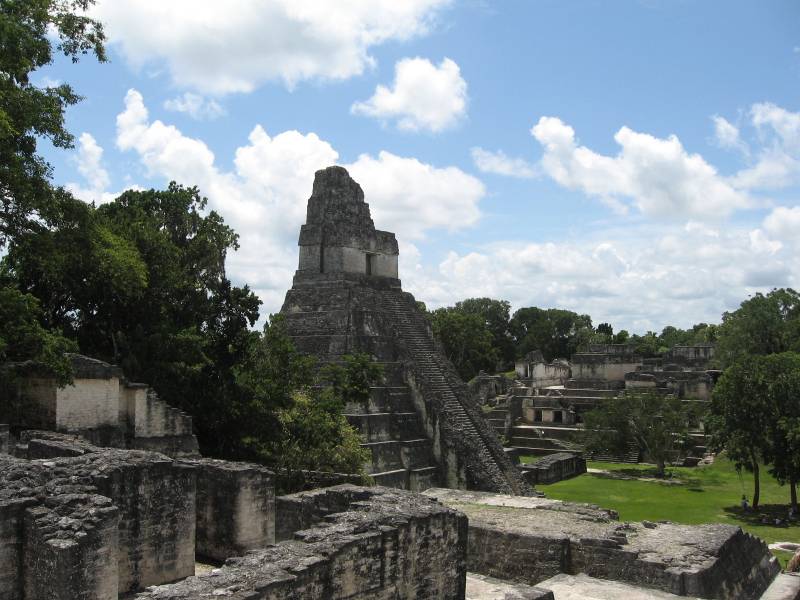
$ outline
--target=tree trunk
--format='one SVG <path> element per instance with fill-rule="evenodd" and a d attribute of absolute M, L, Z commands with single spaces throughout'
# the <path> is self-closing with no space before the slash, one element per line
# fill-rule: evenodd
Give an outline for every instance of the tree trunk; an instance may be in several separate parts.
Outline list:
<path fill-rule="evenodd" d="M 656 476 L 659 478 L 664 478 L 665 476 L 665 460 L 660 458 L 657 462 L 657 469 Z"/>
<path fill-rule="evenodd" d="M 752 503 L 752 509 L 758 509 L 760 498 L 760 478 L 759 465 L 757 459 L 753 456 L 752 463 L 754 485 L 754 489 Z"/>
<path fill-rule="evenodd" d="M 791 508 L 793 509 L 793 513 L 797 514 L 798 510 L 797 495 L 796 483 L 797 484 L 795 477 L 791 477 L 789 482 L 790 486 L 790 490 Z"/>

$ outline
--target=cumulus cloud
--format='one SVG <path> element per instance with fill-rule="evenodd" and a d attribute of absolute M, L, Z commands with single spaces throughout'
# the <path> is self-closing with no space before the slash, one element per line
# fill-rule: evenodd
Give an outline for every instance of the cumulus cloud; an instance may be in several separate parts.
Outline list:
<path fill-rule="evenodd" d="M 723 149 L 732 149 L 747 154 L 748 150 L 747 144 L 740 138 L 740 129 L 723 117 L 716 115 L 711 118 L 714 124 L 714 129 L 716 144 Z"/>
<path fill-rule="evenodd" d="M 781 206 L 773 209 L 769 215 L 764 220 L 763 225 L 764 229 L 772 235 L 778 238 L 789 242 L 800 243 L 800 206 L 789 207 Z"/>
<path fill-rule="evenodd" d="M 499 150 L 495 152 L 489 151 L 479 147 L 473 147 L 471 150 L 471 156 L 475 165 L 481 172 L 526 179 L 534 178 L 538 176 L 538 172 L 535 166 L 521 158 L 513 158 L 508 156 L 503 152 Z"/>
<path fill-rule="evenodd" d="M 348 0 L 327 8 L 315 0 L 227 0 L 223 2 L 188 0 L 138 0 L 134 2 L 99 0 L 91 12 L 105 24 L 111 45 L 119 49 L 134 67 L 149 65 L 166 68 L 174 84 L 206 93 L 219 94 L 251 91 L 264 82 L 279 80 L 290 87 L 302 81 L 314 79 L 341 80 L 360 74 L 375 62 L 370 53 L 372 48 L 391 40 L 404 40 L 427 33 L 438 12 L 451 0 Z"/>
<path fill-rule="evenodd" d="M 465 115 L 467 102 L 467 85 L 461 75 L 458 65 L 447 57 L 437 66 L 422 58 L 407 58 L 397 62 L 395 66 L 395 78 L 391 88 L 382 85 L 378 85 L 373 96 L 366 101 L 354 103 L 351 108 L 352 113 L 373 117 L 384 120 L 395 120 L 399 129 L 411 131 L 427 130 L 437 132 L 453 126 Z"/>
<path fill-rule="evenodd" d="M 171 111 L 184 113 L 196 120 L 213 120 L 226 114 L 225 110 L 216 100 L 204 98 L 203 96 L 191 92 L 187 92 L 180 96 L 164 101 L 164 108 Z"/>
<path fill-rule="evenodd" d="M 632 331 L 660 330 L 669 324 L 687 327 L 699 321 L 718 322 L 723 311 L 733 309 L 750 294 L 783 285 L 796 285 L 800 280 L 800 267 L 789 248 L 771 239 L 764 231 L 727 227 L 719 231 L 696 225 L 685 227 L 678 224 L 632 230 L 584 232 L 580 239 L 557 242 L 531 243 L 499 241 L 473 252 L 449 252 L 438 264 L 428 268 L 418 265 L 401 273 L 406 288 L 430 307 L 449 305 L 464 298 L 485 296 L 510 300 L 514 309 L 524 306 L 558 307 L 590 314 L 596 322 L 610 321 L 616 329 L 625 328 Z"/>
<path fill-rule="evenodd" d="M 756 128 L 761 143 L 756 162 L 751 166 L 740 171 L 732 179 L 735 185 L 748 189 L 778 189 L 786 187 L 800 180 L 800 112 L 794 113 L 772 103 L 754 103 L 749 113 L 752 126 Z"/>
<path fill-rule="evenodd" d="M 438 168 L 415 159 L 400 157 L 382 150 L 377 158 L 363 154 L 355 162 L 345 166 L 356 181 L 360 183 L 371 208 L 373 219 L 380 228 L 396 232 L 401 237 L 412 240 L 422 238 L 428 229 L 441 228 L 453 231 L 474 225 L 481 215 L 477 204 L 485 194 L 485 188 L 481 181 L 455 167 Z"/>
<path fill-rule="evenodd" d="M 116 195 L 108 191 L 110 183 L 110 177 L 103 164 L 103 149 L 91 134 L 84 132 L 78 137 L 77 151 L 71 157 L 73 163 L 84 180 L 84 184 L 70 182 L 66 184 L 66 188 L 76 197 L 88 202 L 94 202 L 99 204 L 111 201 Z"/>
<path fill-rule="evenodd" d="M 651 217 L 694 218 L 698 219 L 719 218 L 752 204 L 747 194 L 735 188 L 698 154 L 689 154 L 675 135 L 665 139 L 634 131 L 624 126 L 613 137 L 622 150 L 615 156 L 605 156 L 577 143 L 574 129 L 556 117 L 542 117 L 530 132 L 545 150 L 540 163 L 545 173 L 564 187 L 580 190 L 605 202 L 620 212 L 626 212 L 631 204 L 644 214 Z"/>
<path fill-rule="evenodd" d="M 186 136 L 176 127 L 150 118 L 142 94 L 132 89 L 125 98 L 125 109 L 117 116 L 117 145 L 121 150 L 135 152 L 149 176 L 198 186 L 209 199 L 210 208 L 217 210 L 240 235 L 241 249 L 229 257 L 229 271 L 235 280 L 249 283 L 264 301 L 267 313 L 279 309 L 296 267 L 297 256 L 296 245 L 299 228 L 303 221 L 315 171 L 337 162 L 339 157 L 332 145 L 315 134 L 287 131 L 271 136 L 260 124 L 253 127 L 246 144 L 236 149 L 233 171 L 219 169 L 214 152 L 201 140 Z M 431 229 L 440 228 L 456 229 L 473 224 L 480 217 L 477 205 L 485 191 L 480 181 L 453 167 L 441 168 L 382 151 L 377 157 L 363 155 L 346 167 L 363 188 L 378 228 L 397 232 L 404 243 L 408 239 L 418 239 Z"/>

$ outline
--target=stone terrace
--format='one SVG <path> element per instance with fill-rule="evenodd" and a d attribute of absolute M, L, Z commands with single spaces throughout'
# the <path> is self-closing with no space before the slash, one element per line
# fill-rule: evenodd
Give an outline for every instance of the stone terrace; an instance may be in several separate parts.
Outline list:
<path fill-rule="evenodd" d="M 739 527 L 717 524 L 691 526 L 668 523 L 619 523 L 616 513 L 590 505 L 573 504 L 542 498 L 526 498 L 479 492 L 439 489 L 431 489 L 424 493 L 466 514 L 470 523 L 468 557 L 468 570 L 493 577 L 535 585 L 560 574 L 583 574 L 605 580 L 617 581 L 645 589 L 654 589 L 680 596 L 734 600 L 758 599 L 779 571 L 777 563 L 761 540 L 745 533 Z"/>

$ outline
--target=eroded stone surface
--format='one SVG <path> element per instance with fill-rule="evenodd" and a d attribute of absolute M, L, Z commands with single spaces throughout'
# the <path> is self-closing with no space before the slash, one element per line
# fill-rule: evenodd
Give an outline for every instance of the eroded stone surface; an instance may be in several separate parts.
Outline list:
<path fill-rule="evenodd" d="M 467 579 L 465 600 L 555 600 L 552 591 L 517 583 L 513 583 L 474 573 L 467 573 Z"/>
<path fill-rule="evenodd" d="M 135 597 L 140 600 L 176 600 L 226 597 L 235 600 L 275 600 L 289 598 L 316 600 L 342 599 L 363 600 L 434 598 L 443 600 L 463 598 L 465 587 L 467 522 L 463 515 L 428 498 L 413 493 L 385 488 L 362 488 L 345 485 L 303 494 L 303 501 L 314 505 L 314 527 L 296 533 L 294 539 L 227 561 L 225 565 L 207 575 L 192 577 L 177 584 L 156 587 Z"/>
<path fill-rule="evenodd" d="M 592 506 L 535 498 L 518 498 L 493 494 L 434 489 L 425 493 L 467 514 L 470 524 L 468 567 L 471 571 L 533 585 L 562 573 L 582 573 L 593 577 L 629 583 L 684 596 L 743 600 L 759 597 L 779 571 L 777 563 L 761 540 L 732 525 L 712 524 L 691 526 L 668 523 L 619 523 L 615 513 Z"/>
<path fill-rule="evenodd" d="M 686 600 L 686 596 L 678 596 L 665 592 L 631 585 L 624 583 L 599 579 L 580 574 L 576 575 L 561 574 L 542 582 L 539 587 L 553 592 L 556 600 Z"/>

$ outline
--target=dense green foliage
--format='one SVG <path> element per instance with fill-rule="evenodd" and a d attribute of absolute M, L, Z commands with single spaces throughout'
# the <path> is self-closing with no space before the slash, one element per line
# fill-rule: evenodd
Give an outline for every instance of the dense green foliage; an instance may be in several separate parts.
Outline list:
<path fill-rule="evenodd" d="M 476 375 L 482 370 L 493 372 L 496 368 L 499 360 L 499 353 L 493 345 L 492 334 L 485 322 L 479 315 L 462 311 L 454 307 L 435 309 L 428 316 L 434 333 L 442 344 L 443 351 L 453 364 L 461 377 L 467 381 Z"/>
<path fill-rule="evenodd" d="M 754 472 L 754 506 L 759 504 L 759 463 L 768 464 L 771 473 L 782 483 L 789 483 L 790 503 L 797 510 L 796 486 L 800 473 L 800 348 L 800 296 L 793 289 L 776 289 L 765 295 L 757 294 L 742 303 L 739 309 L 725 314 L 718 331 L 717 350 L 720 362 L 727 367 L 714 389 L 708 426 L 711 432 L 712 447 L 717 450 L 725 449 L 738 466 Z"/>
<path fill-rule="evenodd" d="M 233 438 L 239 442 L 239 447 L 228 450 L 227 454 L 257 460 L 282 471 L 304 469 L 351 473 L 358 473 L 370 457 L 360 445 L 360 438 L 342 414 L 348 402 L 364 403 L 368 399 L 370 386 L 375 385 L 383 371 L 366 355 L 345 356 L 343 364 L 332 364 L 317 370 L 314 359 L 297 353 L 286 334 L 280 316 L 274 316 L 261 337 L 251 347 L 246 360 L 236 370 L 237 382 L 243 387 L 247 401 L 237 412 L 235 424 L 241 435 Z"/>
<path fill-rule="evenodd" d="M 577 352 L 586 351 L 590 344 L 629 344 L 634 352 L 650 357 L 658 356 L 677 345 L 690 345 L 716 341 L 718 326 L 699 323 L 686 331 L 669 325 L 659 334 L 652 332 L 640 335 L 622 330 L 615 334 L 611 323 L 601 323 L 595 328 L 589 315 L 562 309 L 544 309 L 536 307 L 523 307 L 510 315 L 510 304 L 506 301 L 484 298 L 471 298 L 458 302 L 453 306 L 427 312 L 424 304 L 419 303 L 420 309 L 426 312 L 435 334 L 439 339 L 446 353 L 462 377 L 467 380 L 477 375 L 479 371 L 502 372 L 513 369 L 515 359 L 524 357 L 529 351 L 540 350 L 546 361 L 570 357 Z"/>
<path fill-rule="evenodd" d="M 711 465 L 689 468 L 671 468 L 669 480 L 653 479 L 653 468 L 649 466 L 611 463 L 588 463 L 589 467 L 610 473 L 591 473 L 550 485 L 537 486 L 550 498 L 568 501 L 593 503 L 619 512 L 620 521 L 665 520 L 685 524 L 724 523 L 739 526 L 769 543 L 797 539 L 800 535 L 800 524 L 796 521 L 789 525 L 774 526 L 774 517 L 786 521 L 785 491 L 774 478 L 766 477 L 762 489 L 762 509 L 758 512 L 743 512 L 739 501 L 747 488 L 734 464 L 723 455 Z M 768 525 L 761 522 L 764 517 L 769 517 Z"/>
<path fill-rule="evenodd" d="M 688 443 L 688 428 L 691 417 L 685 404 L 679 398 L 650 391 L 628 392 L 618 397 L 605 399 L 599 406 L 584 415 L 585 427 L 583 434 L 583 441 L 587 451 L 615 455 L 627 454 L 629 444 L 635 444 L 647 460 L 655 463 L 657 476 L 664 477 L 666 464 L 679 458 Z"/>
<path fill-rule="evenodd" d="M 754 355 L 764 355 L 789 351 L 800 351 L 800 294 L 790 288 L 774 289 L 766 295 L 759 293 L 744 301 L 736 311 L 723 313 L 722 323 L 719 327 L 716 347 L 717 355 L 724 367 L 731 364 L 738 358 Z"/>
<path fill-rule="evenodd" d="M 44 328 L 41 324 L 41 313 L 38 300 L 30 294 L 23 294 L 13 286 L 1 286 L 0 291 L 0 363 L 24 363 L 13 369 L 8 366 L 0 372 L 0 388 L 10 383 L 19 369 L 24 371 L 27 362 L 32 366 L 48 368 L 61 383 L 71 382 L 71 365 L 64 353 L 76 350 L 78 346 L 63 337 Z M 4 391 L 0 391 L 0 401 L 3 397 Z"/>
<path fill-rule="evenodd" d="M 50 185 L 51 168 L 36 151 L 38 139 L 45 138 L 56 147 L 70 148 L 74 139 L 64 127 L 64 110 L 81 99 L 67 84 L 43 88 L 31 84 L 31 73 L 53 61 L 54 52 L 60 52 L 76 61 L 80 56 L 92 52 L 100 62 L 105 60 L 102 25 L 78 13 L 88 7 L 90 0 L 4 0 L 0 5 L 0 249 L 5 248 L 11 238 L 32 231 L 39 231 L 47 227 L 53 217 L 53 206 L 67 193 Z M 40 305 L 35 297 L 22 292 L 11 282 L 5 281 L 0 288 L 0 361 L 33 362 L 52 371 L 62 383 L 71 379 L 70 365 L 63 355 L 64 350 L 73 350 L 75 345 L 42 325 Z M 14 373 L 5 368 L 0 374 L 0 388 L 6 389 Z M 59 38 L 54 47 L 51 37 Z"/>
<path fill-rule="evenodd" d="M 540 350 L 547 361 L 557 358 L 568 358 L 589 341 L 594 332 L 590 315 L 580 315 L 571 311 L 559 309 L 544 309 L 530 307 L 518 309 L 510 320 L 509 327 L 514 338 L 517 356 L 523 356 L 532 350 Z"/>

